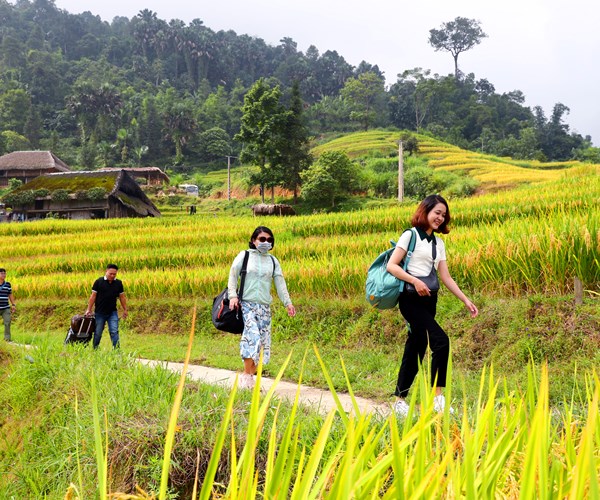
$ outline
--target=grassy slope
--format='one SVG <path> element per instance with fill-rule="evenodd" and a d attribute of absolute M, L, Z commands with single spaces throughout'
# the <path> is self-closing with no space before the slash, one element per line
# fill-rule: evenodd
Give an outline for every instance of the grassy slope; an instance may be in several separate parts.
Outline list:
<path fill-rule="evenodd" d="M 482 183 L 482 187 L 487 190 L 503 189 L 521 184 L 525 182 L 538 182 L 556 179 L 560 177 L 560 170 L 582 164 L 578 162 L 542 163 L 535 161 L 520 161 L 464 150 L 460 148 L 424 135 L 415 134 L 418 140 L 419 148 L 418 156 L 422 156 L 427 159 L 430 166 L 443 170 L 458 170 L 466 172 Z M 355 158 L 376 152 L 388 156 L 397 156 L 400 133 L 395 131 L 374 130 L 346 135 L 315 147 L 312 151 L 317 156 L 326 151 L 345 151 L 350 157 Z"/>

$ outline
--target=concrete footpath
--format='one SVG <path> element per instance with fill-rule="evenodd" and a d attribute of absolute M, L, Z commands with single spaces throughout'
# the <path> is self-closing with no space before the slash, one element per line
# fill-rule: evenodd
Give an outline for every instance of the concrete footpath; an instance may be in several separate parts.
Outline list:
<path fill-rule="evenodd" d="M 215 385 L 221 385 L 230 390 L 235 383 L 237 372 L 228 370 L 189 364 L 187 370 L 187 376 L 194 380 Z M 306 406 L 324 415 L 337 407 L 331 391 L 314 388 L 301 384 L 299 399 L 301 405 Z M 355 397 L 355 401 L 361 412 L 373 413 L 386 417 L 391 411 L 391 403 L 381 404 L 365 398 Z M 276 385 L 275 396 L 294 402 L 299 384 L 281 381 Z M 184 363 L 151 360 L 141 358 L 137 360 L 146 366 L 153 367 L 161 366 L 180 374 L 183 369 Z M 354 408 L 350 396 L 345 393 L 336 393 L 345 412 L 353 412 Z M 268 391 L 274 383 L 274 378 L 261 377 L 261 390 Z M 33 346 L 25 344 L 13 344 L 30 350 Z M 33 363 L 33 358 L 26 356 Z"/>
<path fill-rule="evenodd" d="M 233 371 L 196 365 L 188 365 L 187 376 L 194 380 L 215 385 L 221 385 L 229 389 L 233 387 L 237 374 Z M 307 386 L 301 384 L 299 399 L 302 406 L 307 406 L 320 413 L 325 414 L 336 407 L 336 403 L 331 392 Z M 366 398 L 354 397 L 361 412 L 374 413 L 386 417 L 390 412 L 392 404 L 380 404 Z M 296 396 L 298 384 L 280 381 L 275 388 L 275 393 L 279 398 L 288 400 L 292 402 Z M 151 367 L 162 366 L 177 373 L 181 373 L 183 369 L 183 363 L 139 359 L 139 362 Z M 353 406 L 350 396 L 344 393 L 336 393 L 345 411 L 352 412 Z M 268 391 L 274 383 L 274 379 L 262 377 L 261 382 L 261 390 Z"/>

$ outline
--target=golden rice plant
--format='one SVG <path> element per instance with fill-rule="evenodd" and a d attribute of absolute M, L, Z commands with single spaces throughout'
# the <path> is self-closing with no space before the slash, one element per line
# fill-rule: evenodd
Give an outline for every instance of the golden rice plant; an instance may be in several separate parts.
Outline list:
<path fill-rule="evenodd" d="M 247 247 L 250 233 L 259 224 L 268 224 L 276 234 L 274 254 L 280 259 L 291 293 L 317 296 L 362 296 L 366 270 L 376 255 L 389 247 L 389 240 L 397 240 L 401 232 L 409 226 L 415 203 L 407 203 L 394 208 L 368 210 L 358 212 L 284 218 L 257 219 L 252 217 L 237 217 L 233 225 L 228 217 L 182 217 L 104 221 L 46 221 L 9 225 L 0 254 L 3 266 L 10 269 L 10 276 L 16 291 L 22 298 L 87 298 L 92 281 L 100 276 L 109 262 L 117 262 L 129 296 L 141 299 L 164 296 L 210 298 L 225 285 L 230 264 L 238 253 Z M 449 268 L 461 285 L 491 293 L 565 293 L 572 289 L 574 276 L 581 279 L 589 291 L 598 291 L 600 166 L 588 166 L 570 170 L 555 181 L 526 186 L 516 190 L 460 200 L 451 200 L 452 231 L 443 238 L 447 245 Z"/>

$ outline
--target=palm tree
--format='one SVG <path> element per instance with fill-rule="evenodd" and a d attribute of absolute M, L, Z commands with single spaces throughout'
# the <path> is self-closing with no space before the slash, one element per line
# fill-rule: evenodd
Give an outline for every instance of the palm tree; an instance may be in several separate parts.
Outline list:
<path fill-rule="evenodd" d="M 171 107 L 165 110 L 163 114 L 165 125 L 164 135 L 165 139 L 173 142 L 176 150 L 176 155 L 175 160 L 176 164 L 181 164 L 184 158 L 182 153 L 183 147 L 196 130 L 197 126 L 197 122 L 194 116 L 194 112 L 191 106 L 184 102 L 177 102 Z"/>
<path fill-rule="evenodd" d="M 156 13 L 148 9 L 142 9 L 133 20 L 132 24 L 134 24 L 133 35 L 141 48 L 142 55 L 147 61 L 149 58 L 149 50 L 153 45 L 156 34 L 160 28 L 160 23 Z"/>

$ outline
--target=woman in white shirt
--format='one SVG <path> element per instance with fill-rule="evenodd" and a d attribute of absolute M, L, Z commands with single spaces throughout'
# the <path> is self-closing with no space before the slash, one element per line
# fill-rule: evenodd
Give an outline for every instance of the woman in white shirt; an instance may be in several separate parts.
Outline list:
<path fill-rule="evenodd" d="M 267 364 L 270 360 L 271 338 L 271 284 L 274 280 L 278 296 L 286 308 L 289 316 L 294 317 L 296 312 L 289 295 L 286 284 L 279 261 L 268 252 L 274 248 L 275 239 L 271 230 L 264 226 L 259 226 L 254 230 L 249 243 L 249 255 L 241 305 L 244 321 L 244 329 L 240 342 L 240 353 L 244 363 L 244 370 L 239 380 L 239 388 L 251 389 L 255 382 L 254 378 L 262 349 L 263 353 L 263 364 Z M 230 270 L 228 285 L 228 294 L 231 310 L 240 306 L 236 289 L 243 263 L 245 251 L 241 251 L 235 258 Z"/>
<path fill-rule="evenodd" d="M 436 395 L 434 399 L 434 409 L 441 413 L 445 407 L 445 399 L 442 392 L 446 384 L 447 367 L 449 356 L 449 337 L 435 320 L 437 300 L 436 269 L 441 280 L 448 289 L 465 304 L 472 317 L 478 316 L 478 309 L 464 294 L 449 274 L 444 243 L 435 233 L 447 234 L 449 231 L 450 211 L 446 200 L 438 195 L 430 195 L 421 202 L 412 218 L 411 224 L 417 231 L 416 243 L 406 271 L 401 267 L 401 263 L 407 253 L 412 231 L 405 231 L 401 236 L 387 266 L 387 271 L 405 282 L 405 291 L 400 295 L 399 306 L 401 313 L 409 325 L 408 334 L 395 392 L 398 399 L 394 405 L 395 412 L 403 417 L 408 414 L 409 406 L 405 399 L 418 371 L 419 363 L 423 360 L 428 344 L 432 352 L 431 373 L 431 383 L 436 385 Z"/>

